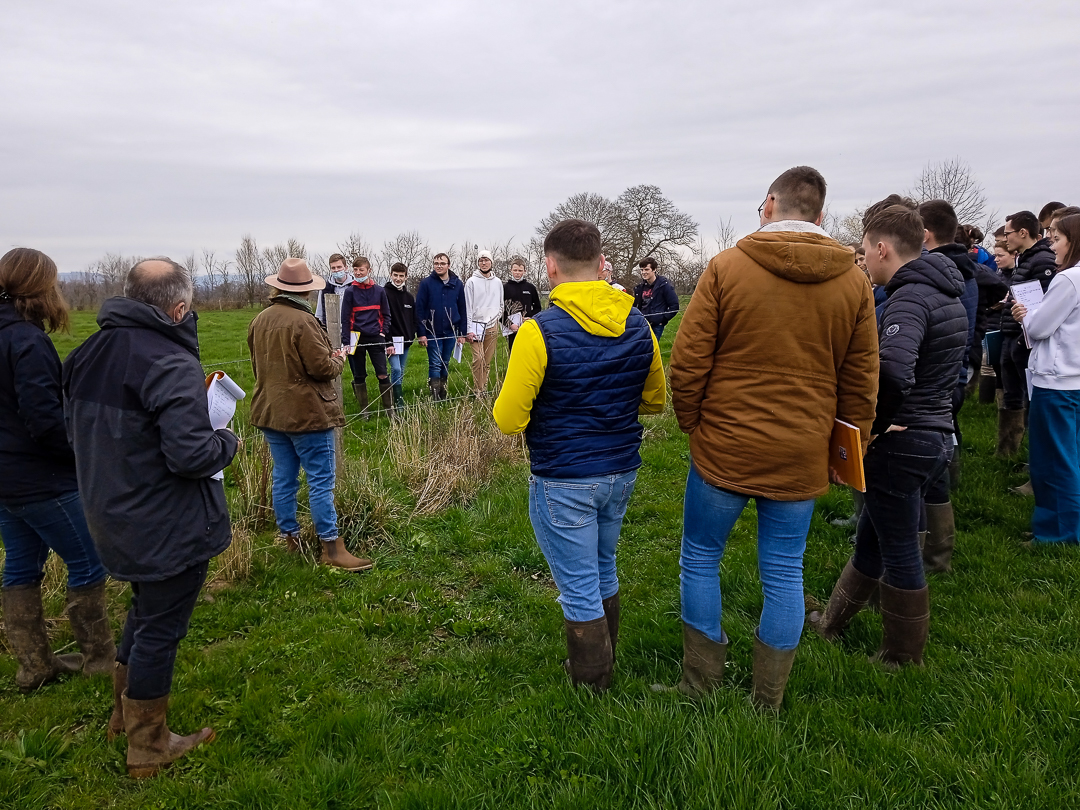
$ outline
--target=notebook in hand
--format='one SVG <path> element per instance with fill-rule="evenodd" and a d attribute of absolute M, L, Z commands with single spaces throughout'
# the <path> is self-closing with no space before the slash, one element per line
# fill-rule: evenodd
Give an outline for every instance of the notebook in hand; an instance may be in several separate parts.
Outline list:
<path fill-rule="evenodd" d="M 836 418 L 830 441 L 829 454 L 829 465 L 846 484 L 861 492 L 866 491 L 863 463 L 861 433 L 859 428 Z"/>

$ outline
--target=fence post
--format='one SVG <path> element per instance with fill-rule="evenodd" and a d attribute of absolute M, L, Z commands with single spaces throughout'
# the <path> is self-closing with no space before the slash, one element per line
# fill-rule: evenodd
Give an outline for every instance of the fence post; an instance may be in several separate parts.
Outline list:
<path fill-rule="evenodd" d="M 328 335 L 333 348 L 338 349 L 341 345 L 341 297 L 336 294 L 325 294 L 322 299 L 326 318 Z M 335 443 L 336 469 L 337 477 L 341 478 L 343 467 L 343 429 L 339 427 L 334 429 Z M 344 400 L 342 378 L 343 374 L 334 379 L 334 384 L 338 399 L 344 413 Z"/>

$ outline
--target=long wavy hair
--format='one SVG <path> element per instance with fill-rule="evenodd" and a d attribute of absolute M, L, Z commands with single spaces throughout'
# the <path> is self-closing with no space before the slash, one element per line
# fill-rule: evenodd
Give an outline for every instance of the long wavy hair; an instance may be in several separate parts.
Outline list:
<path fill-rule="evenodd" d="M 48 332 L 69 331 L 69 307 L 59 290 L 57 266 L 52 259 L 40 251 L 29 248 L 14 248 L 0 257 L 0 299 L 10 299 L 21 317 L 32 322 L 46 324 Z"/>

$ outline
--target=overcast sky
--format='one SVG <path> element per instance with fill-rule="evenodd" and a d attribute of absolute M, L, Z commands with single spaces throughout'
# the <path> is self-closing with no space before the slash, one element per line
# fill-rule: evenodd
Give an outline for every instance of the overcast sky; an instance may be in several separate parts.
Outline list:
<path fill-rule="evenodd" d="M 181 255 L 205 247 L 231 253 L 245 233 L 268 245 L 292 237 L 325 254 L 354 230 L 376 245 L 404 230 L 418 229 L 435 250 L 456 243 L 529 238 L 538 220 L 569 195 L 586 190 L 613 197 L 632 184 L 655 183 L 710 236 L 724 217 L 748 233 L 770 180 L 793 164 L 811 164 L 825 173 L 831 210 L 838 214 L 911 186 L 926 162 L 959 156 L 969 163 L 1000 213 L 1039 208 L 1049 199 L 1080 202 L 1080 82 L 1080 3 L 1074 0 L 849 2 L 507 2 L 189 2 L 181 4 L 59 1 L 4 4 L 0 41 L 0 247 L 25 244 L 49 252 L 66 272 L 79 270 L 104 253 Z"/>

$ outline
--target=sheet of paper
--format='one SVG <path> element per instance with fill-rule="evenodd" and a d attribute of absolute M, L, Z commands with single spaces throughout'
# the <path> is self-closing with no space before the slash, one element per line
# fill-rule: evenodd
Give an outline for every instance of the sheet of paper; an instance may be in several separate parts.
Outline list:
<path fill-rule="evenodd" d="M 462 363 L 463 344 L 459 343 L 455 343 L 455 346 L 453 352 L 453 359 L 458 363 Z"/>
<path fill-rule="evenodd" d="M 404 352 L 404 336 L 395 336 L 392 338 L 393 342 L 394 353 L 399 355 Z"/>
<path fill-rule="evenodd" d="M 486 324 L 479 322 L 474 322 L 471 327 L 471 330 L 477 341 L 482 340 L 486 329 Z"/>
<path fill-rule="evenodd" d="M 1043 293 L 1041 282 L 1037 280 L 1014 285 L 1011 288 L 1014 299 L 1025 306 L 1030 312 L 1036 309 L 1041 305 L 1043 298 Z"/>
<path fill-rule="evenodd" d="M 227 427 L 235 414 L 236 403 L 247 395 L 224 371 L 217 371 L 212 374 L 212 379 L 207 389 L 207 398 L 208 408 L 211 424 L 214 430 L 222 429 Z M 211 477 L 218 480 L 223 480 L 223 471 L 219 471 Z"/>
<path fill-rule="evenodd" d="M 510 323 L 516 325 L 520 327 L 523 322 L 523 313 L 517 312 L 510 315 Z"/>
<path fill-rule="evenodd" d="M 351 335 L 351 340 L 347 352 L 350 355 L 355 355 L 356 349 L 357 349 L 360 337 L 360 333 L 354 331 L 350 333 Z"/>

